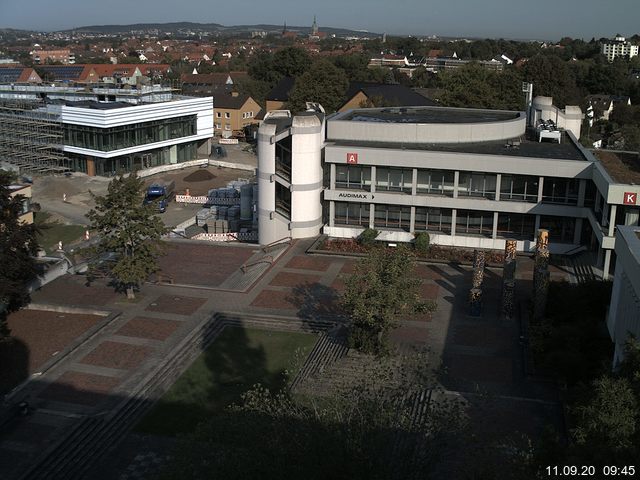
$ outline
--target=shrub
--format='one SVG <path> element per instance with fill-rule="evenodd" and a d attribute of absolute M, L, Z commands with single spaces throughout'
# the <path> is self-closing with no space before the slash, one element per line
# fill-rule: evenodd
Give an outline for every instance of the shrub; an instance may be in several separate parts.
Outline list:
<path fill-rule="evenodd" d="M 417 252 L 421 255 L 425 255 L 428 253 L 430 246 L 430 235 L 426 232 L 421 232 L 416 234 L 414 244 Z"/>
<path fill-rule="evenodd" d="M 362 232 L 358 238 L 359 243 L 365 246 L 371 246 L 375 244 L 376 237 L 377 237 L 379 233 L 376 229 L 367 228 Z"/>

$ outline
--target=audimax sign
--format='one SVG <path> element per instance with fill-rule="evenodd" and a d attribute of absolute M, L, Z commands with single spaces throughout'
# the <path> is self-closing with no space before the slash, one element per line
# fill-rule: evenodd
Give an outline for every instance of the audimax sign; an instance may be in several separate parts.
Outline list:
<path fill-rule="evenodd" d="M 373 194 L 357 193 L 348 193 L 342 192 L 337 194 L 338 198 L 352 199 L 367 200 L 371 199 L 372 200 L 375 198 Z"/>

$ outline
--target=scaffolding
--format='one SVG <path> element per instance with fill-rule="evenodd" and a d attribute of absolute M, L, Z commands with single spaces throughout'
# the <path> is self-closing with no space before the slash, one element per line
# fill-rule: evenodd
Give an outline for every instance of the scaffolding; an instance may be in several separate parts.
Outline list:
<path fill-rule="evenodd" d="M 5 99 L 0 101 L 0 162 L 8 164 L 18 169 L 20 173 L 40 174 L 59 173 L 68 171 L 63 152 L 63 127 L 60 116 L 47 110 L 43 102 L 39 101 L 29 101 L 14 99 Z"/>

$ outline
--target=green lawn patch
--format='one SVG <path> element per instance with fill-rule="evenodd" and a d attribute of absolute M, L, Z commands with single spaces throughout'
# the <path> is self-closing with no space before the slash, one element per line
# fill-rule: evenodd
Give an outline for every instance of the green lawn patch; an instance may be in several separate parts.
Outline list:
<path fill-rule="evenodd" d="M 54 250 L 57 246 L 58 242 L 62 241 L 63 246 L 69 245 L 82 237 L 86 229 L 84 225 L 65 225 L 57 221 L 50 221 L 50 214 L 43 212 L 37 212 L 35 218 L 35 223 L 39 229 L 37 237 L 39 245 L 48 253 Z"/>
<path fill-rule="evenodd" d="M 293 378 L 317 340 L 317 335 L 294 332 L 282 332 L 234 327 L 226 327 L 220 335 L 207 350 L 202 353 L 135 428 L 138 432 L 172 436 L 193 431 L 198 423 L 218 411 L 239 400 L 241 395 L 255 384 L 260 383 L 273 390 L 281 389 Z"/>

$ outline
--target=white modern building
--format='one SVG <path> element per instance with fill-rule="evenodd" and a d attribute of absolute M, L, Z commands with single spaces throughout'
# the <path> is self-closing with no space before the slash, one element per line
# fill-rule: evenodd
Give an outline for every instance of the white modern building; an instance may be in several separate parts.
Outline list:
<path fill-rule="evenodd" d="M 632 43 L 626 41 L 625 37 L 618 34 L 615 38 L 606 42 L 601 45 L 601 53 L 606 56 L 609 62 L 613 62 L 616 57 L 624 57 L 631 58 L 638 55 L 639 49 L 638 45 L 630 44 Z"/>
<path fill-rule="evenodd" d="M 615 367 L 624 357 L 624 346 L 630 335 L 640 339 L 640 228 L 636 226 L 619 226 L 615 250 L 617 256 L 611 301 L 607 323 L 610 335 L 615 345 L 615 350 L 613 363 Z"/>
<path fill-rule="evenodd" d="M 82 86 L 50 85 L 5 85 L 0 85 L 0 107 L 4 131 L 0 139 L 0 160 L 29 169 L 29 162 L 41 163 L 36 152 L 45 145 L 51 159 L 45 167 L 57 171 L 68 169 L 94 175 L 106 175 L 209 157 L 213 132 L 213 97 L 190 97 L 175 95 L 170 88 L 158 85 L 134 87 L 129 86 L 119 87 L 100 85 Z M 23 150 L 32 153 L 25 156 Z"/>
<path fill-rule="evenodd" d="M 64 130 L 64 141 L 63 150 L 67 165 L 71 170 L 84 172 L 90 175 L 106 175 L 117 172 L 148 168 L 159 165 L 172 164 L 208 157 L 211 147 L 211 139 L 213 135 L 213 97 L 198 98 L 175 98 L 170 101 L 135 105 L 123 102 L 67 102 L 63 105 L 50 105 L 46 109 L 59 115 Z"/>
<path fill-rule="evenodd" d="M 477 248 L 504 249 L 505 239 L 517 239 L 519 251 L 531 251 L 538 228 L 549 228 L 551 252 L 560 254 L 588 250 L 605 273 L 609 272 L 614 254 L 616 225 L 638 225 L 640 183 L 612 177 L 607 170 L 609 161 L 601 162 L 577 142 L 583 113 L 576 107 L 556 109 L 549 98 L 537 97 L 533 102 L 529 122 L 524 112 L 427 107 L 356 109 L 326 117 L 316 108 L 295 117 L 284 111 L 266 117 L 259 131 L 258 167 L 259 175 L 259 242 L 265 245 L 288 235 L 296 238 L 324 233 L 332 237 L 355 238 L 367 227 L 380 231 L 378 239 L 391 242 L 411 242 L 417 232 L 428 231 L 435 244 Z"/>

